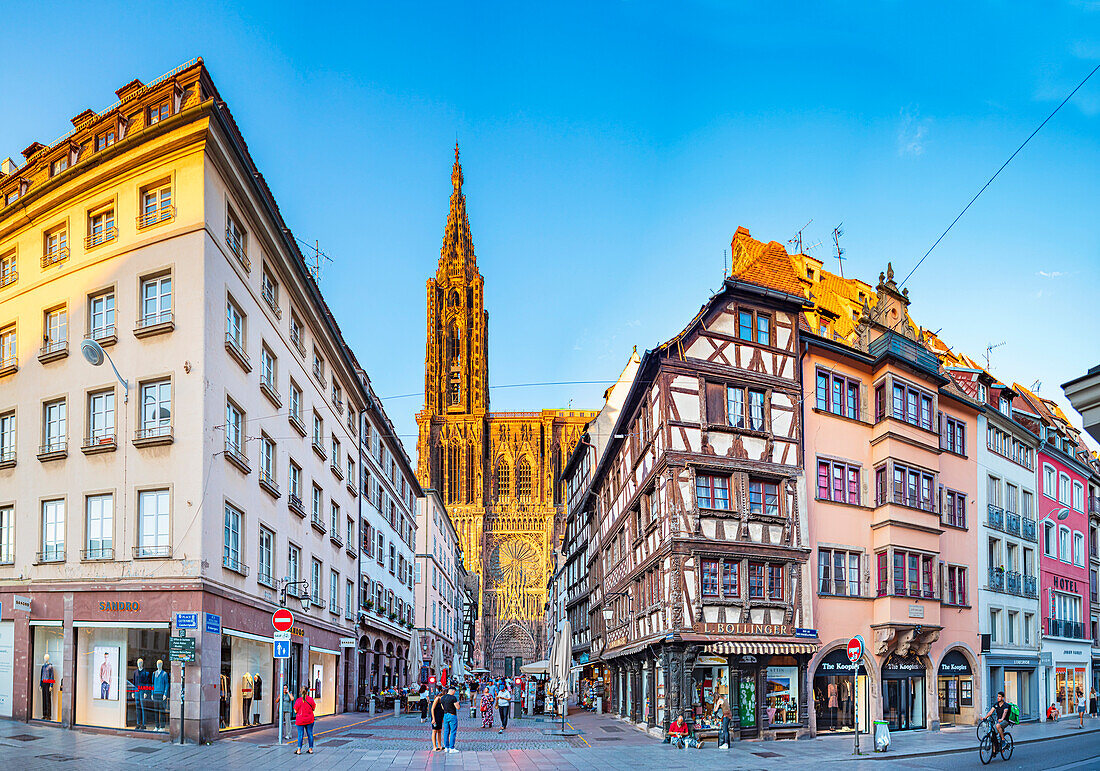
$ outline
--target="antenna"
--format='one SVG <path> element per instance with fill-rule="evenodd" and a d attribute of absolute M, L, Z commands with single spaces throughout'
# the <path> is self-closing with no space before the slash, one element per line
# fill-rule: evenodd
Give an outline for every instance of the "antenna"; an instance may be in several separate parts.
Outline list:
<path fill-rule="evenodd" d="M 723 253 L 723 282 L 727 276 L 729 276 L 732 269 L 728 262 L 728 252 L 724 248 Z"/>
<path fill-rule="evenodd" d="M 845 250 L 840 245 L 840 239 L 844 234 L 843 223 L 839 223 L 833 230 L 833 235 L 834 245 L 838 262 L 840 275 L 842 279 L 844 277 L 843 268 L 843 263 Z"/>
<path fill-rule="evenodd" d="M 315 241 L 312 259 L 307 262 L 307 268 L 316 283 L 320 283 L 321 262 L 319 246 L 319 241 Z"/>
<path fill-rule="evenodd" d="M 995 344 L 991 344 L 986 347 L 985 351 L 985 355 L 986 371 L 990 370 L 990 364 L 991 352 L 997 348 L 1006 345 L 1005 340 Z"/>
<path fill-rule="evenodd" d="M 1040 387 L 1041 389 L 1042 382 L 1040 379 L 1036 379 L 1029 387 L 1029 390 L 1037 393 Z"/>
<path fill-rule="evenodd" d="M 812 217 L 807 223 L 800 228 L 792 238 L 788 240 L 787 244 L 793 247 L 795 254 L 803 254 L 803 233 L 808 226 L 814 221 Z"/>

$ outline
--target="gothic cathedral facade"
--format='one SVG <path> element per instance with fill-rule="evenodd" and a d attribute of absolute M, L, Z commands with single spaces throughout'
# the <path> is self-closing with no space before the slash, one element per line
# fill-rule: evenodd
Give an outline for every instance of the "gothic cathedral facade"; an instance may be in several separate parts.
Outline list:
<path fill-rule="evenodd" d="M 488 378 L 488 314 L 484 307 L 484 281 L 477 266 L 462 187 L 463 178 L 456 145 L 449 212 L 436 276 L 427 280 L 427 314 L 424 405 L 418 416 L 418 476 L 422 487 L 435 489 L 442 497 L 462 543 L 465 568 L 480 577 L 480 606 L 473 667 L 484 667 L 497 677 L 516 675 L 521 664 L 546 657 L 544 619 L 548 580 L 564 514 L 561 469 L 595 411 L 545 409 L 533 412 L 491 413 Z"/>

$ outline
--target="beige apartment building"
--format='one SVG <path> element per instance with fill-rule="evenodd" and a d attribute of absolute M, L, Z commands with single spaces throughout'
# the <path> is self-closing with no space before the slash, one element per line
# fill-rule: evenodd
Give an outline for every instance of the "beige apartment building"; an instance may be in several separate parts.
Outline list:
<path fill-rule="evenodd" d="M 221 732 L 272 723 L 279 690 L 270 619 L 288 577 L 294 614 L 288 684 L 310 686 L 322 714 L 343 711 L 354 701 L 355 657 L 347 639 L 355 626 L 359 565 L 359 421 L 366 395 L 357 365 L 203 61 L 195 60 L 147 85 L 135 80 L 118 90 L 118 103 L 99 113 L 87 109 L 72 119 L 74 130 L 56 143 L 29 145 L 21 165 L 5 162 L 0 182 L 0 714 L 125 731 L 181 732 L 181 666 L 169 658 L 169 638 L 181 631 L 195 640 L 196 662 L 185 666 L 184 734 L 192 741 L 217 739 Z M 95 367 L 81 353 L 85 341 L 97 342 L 111 359 Z"/>
<path fill-rule="evenodd" d="M 463 561 L 456 530 L 437 491 L 428 489 L 418 501 L 417 514 L 415 580 L 415 610 L 423 660 L 427 666 L 434 660 L 435 648 L 439 648 L 440 670 L 430 672 L 445 683 L 449 677 L 456 651 L 460 652 L 462 633 L 462 609 L 459 605 L 459 569 Z M 428 670 L 422 669 L 422 679 L 426 679 Z"/>

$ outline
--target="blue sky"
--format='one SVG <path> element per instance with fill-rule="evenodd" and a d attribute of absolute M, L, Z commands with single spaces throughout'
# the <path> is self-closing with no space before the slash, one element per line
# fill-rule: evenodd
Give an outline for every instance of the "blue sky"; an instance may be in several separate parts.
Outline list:
<path fill-rule="evenodd" d="M 986 179 L 1100 58 L 1100 3 L 867 3 L 739 4 L 713 1 L 544 3 L 364 3 L 336 10 L 324 4 L 181 2 L 166 4 L 9 5 L 0 80 L 0 158 L 67 132 L 71 115 L 114 102 L 113 91 L 135 76 L 147 81 L 194 56 L 203 56 L 293 230 L 331 256 L 321 287 L 382 397 L 421 391 L 423 379 L 425 279 L 435 270 L 447 208 L 453 143 L 461 142 L 470 217 L 490 315 L 490 363 L 492 384 L 615 379 L 634 345 L 646 349 L 678 332 L 722 279 L 723 255 L 738 224 L 758 238 L 785 242 L 811 218 L 805 237 L 834 271 L 829 231 L 844 222 L 845 273 L 872 282 L 890 259 L 903 277 Z M 1100 362 L 1095 307 L 1100 278 L 1100 84 L 1098 74 L 1007 169 L 908 282 L 914 317 L 975 358 L 994 342 L 993 371 L 1064 402 L 1058 385 Z M 599 406 L 603 385 L 493 390 L 494 410 Z M 386 406 L 412 455 L 419 397 L 387 399 Z"/>

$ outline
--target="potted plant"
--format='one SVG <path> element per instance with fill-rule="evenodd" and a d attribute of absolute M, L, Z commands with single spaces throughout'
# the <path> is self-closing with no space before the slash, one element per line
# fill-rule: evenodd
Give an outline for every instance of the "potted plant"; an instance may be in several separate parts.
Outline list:
<path fill-rule="evenodd" d="M 364 608 L 368 611 L 372 609 L 374 604 L 372 600 L 369 599 L 365 601 Z"/>

